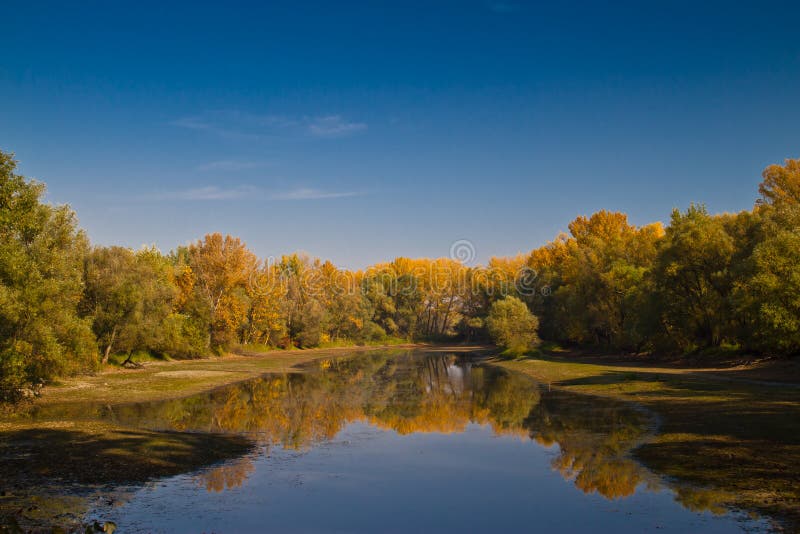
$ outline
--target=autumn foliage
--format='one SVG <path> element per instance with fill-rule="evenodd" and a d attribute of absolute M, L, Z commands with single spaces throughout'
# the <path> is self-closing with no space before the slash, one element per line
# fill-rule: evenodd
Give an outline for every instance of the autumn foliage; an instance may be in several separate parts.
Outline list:
<path fill-rule="evenodd" d="M 800 352 L 800 159 L 766 168 L 753 210 L 713 216 L 700 204 L 672 212 L 669 224 L 632 225 L 625 214 L 603 211 L 571 221 L 568 232 L 530 253 L 508 258 L 492 258 L 486 266 L 468 267 L 456 258 L 398 258 L 357 271 L 342 270 L 330 262 L 293 253 L 274 261 L 261 260 L 237 237 L 214 233 L 166 255 L 154 248 L 91 247 L 69 207 L 43 204 L 44 186 L 16 174 L 13 156 L 0 152 L 0 385 L 3 397 L 13 398 L 37 381 L 92 369 L 116 354 L 127 356 L 141 351 L 173 357 L 190 357 L 223 352 L 235 346 L 301 348 L 337 343 L 378 343 L 396 339 L 489 339 L 523 352 L 539 338 L 636 352 L 689 351 L 727 346 L 753 351 L 788 354 Z"/>

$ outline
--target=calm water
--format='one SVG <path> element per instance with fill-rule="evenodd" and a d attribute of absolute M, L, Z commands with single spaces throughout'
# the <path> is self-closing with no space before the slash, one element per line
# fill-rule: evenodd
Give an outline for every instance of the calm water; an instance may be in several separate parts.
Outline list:
<path fill-rule="evenodd" d="M 114 521 L 121 531 L 176 532 L 450 531 L 633 532 L 724 532 L 765 529 L 767 524 L 734 512 L 724 512 L 704 498 L 702 490 L 680 487 L 647 470 L 629 456 L 632 449 L 652 436 L 658 424 L 650 414 L 623 403 L 549 390 L 524 376 L 477 364 L 455 354 L 376 352 L 349 359 L 318 362 L 307 374 L 272 375 L 181 400 L 121 406 L 82 408 L 87 418 L 102 418 L 138 428 L 246 434 L 259 444 L 252 453 L 204 470 L 129 489 L 115 506 L 100 504 L 89 511 L 87 518 Z M 41 419 L 55 415 L 41 412 Z"/>

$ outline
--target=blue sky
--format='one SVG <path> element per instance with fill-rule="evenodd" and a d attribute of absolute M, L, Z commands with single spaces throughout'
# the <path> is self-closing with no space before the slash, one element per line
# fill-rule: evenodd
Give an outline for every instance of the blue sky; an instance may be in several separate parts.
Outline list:
<path fill-rule="evenodd" d="M 702 201 L 714 212 L 751 208 L 763 167 L 800 154 L 800 40 L 797 33 L 800 3 L 675 2 L 555 3 L 462 0 L 450 2 L 277 2 L 216 4 L 156 2 L 5 3 L 0 45 L 0 149 L 17 153 L 22 174 L 47 182 L 49 201 L 72 204 L 94 243 L 134 246 L 152 242 L 165 251 L 215 230 L 240 236 L 262 257 L 302 250 L 352 268 L 398 256 L 447 256 L 452 241 L 469 239 L 480 260 L 529 250 L 551 239 L 576 216 L 605 208 L 627 212 L 636 225 L 669 218 L 670 209 Z"/>

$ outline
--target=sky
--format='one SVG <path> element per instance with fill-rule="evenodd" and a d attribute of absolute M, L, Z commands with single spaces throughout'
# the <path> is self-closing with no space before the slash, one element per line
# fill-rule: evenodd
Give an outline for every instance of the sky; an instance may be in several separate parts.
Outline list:
<path fill-rule="evenodd" d="M 550 241 L 576 217 L 604 209 L 626 212 L 634 225 L 667 220 L 672 209 L 704 202 L 712 213 L 752 208 L 763 167 L 800 155 L 800 2 L 545 2 L 502 1 L 296 2 L 152 2 L 4 2 L 0 62 L 0 150 L 16 153 L 20 173 L 48 184 L 47 201 L 72 205 L 93 243 L 136 247 L 151 243 L 166 251 L 216 231 L 241 237 L 261 258 L 302 251 L 352 269 L 399 256 L 446 257 L 455 241 L 469 240 L 479 263 L 492 256 L 522 253 Z"/>

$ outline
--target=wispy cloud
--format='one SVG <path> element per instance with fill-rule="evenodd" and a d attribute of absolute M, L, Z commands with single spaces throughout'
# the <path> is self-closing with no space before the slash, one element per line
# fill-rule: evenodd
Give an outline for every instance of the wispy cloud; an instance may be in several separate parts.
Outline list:
<path fill-rule="evenodd" d="M 236 171 L 257 168 L 263 166 L 264 162 L 235 160 L 221 160 L 217 161 L 214 161 L 196 166 L 196 170 L 201 171 Z"/>
<path fill-rule="evenodd" d="M 308 127 L 311 134 L 320 137 L 340 137 L 350 135 L 367 129 L 367 124 L 362 122 L 357 122 L 347 121 L 339 115 L 327 115 L 329 116 L 316 117 L 310 121 Z"/>
<path fill-rule="evenodd" d="M 181 201 L 220 201 L 252 198 L 256 197 L 277 200 L 291 200 L 295 201 L 332 199 L 359 196 L 365 193 L 357 191 L 331 191 L 307 187 L 300 187 L 292 189 L 271 192 L 249 185 L 230 187 L 223 187 L 211 185 L 178 190 L 160 192 L 142 199 L 162 201 L 174 200 Z"/>
<path fill-rule="evenodd" d="M 251 139 L 251 140 L 290 135 L 309 136 L 324 138 L 339 138 L 362 132 L 368 128 L 366 123 L 347 119 L 339 114 L 332 114 L 316 116 L 291 117 L 276 115 L 262 115 L 233 110 L 206 112 L 197 116 L 187 116 L 170 121 L 170 125 L 185 129 L 212 133 L 227 138 Z"/>
<path fill-rule="evenodd" d="M 209 132 L 224 138 L 233 139 L 237 139 L 256 140 L 262 138 L 263 134 L 236 124 L 235 122 L 215 120 L 211 118 L 191 116 L 176 119 L 169 122 L 170 125 L 191 130 Z"/>
<path fill-rule="evenodd" d="M 271 198 L 278 200 L 306 200 L 329 199 L 358 196 L 362 193 L 356 192 L 333 192 L 310 188 L 299 188 L 272 194 Z"/>
<path fill-rule="evenodd" d="M 202 186 L 204 187 L 193 188 L 177 191 L 164 192 L 156 195 L 156 199 L 163 200 L 209 201 L 218 200 L 231 200 L 251 196 L 259 190 L 251 186 L 241 186 L 230 188 L 226 188 L 215 186 Z"/>

